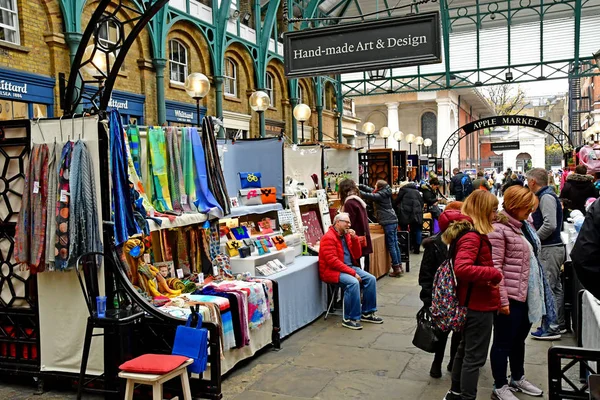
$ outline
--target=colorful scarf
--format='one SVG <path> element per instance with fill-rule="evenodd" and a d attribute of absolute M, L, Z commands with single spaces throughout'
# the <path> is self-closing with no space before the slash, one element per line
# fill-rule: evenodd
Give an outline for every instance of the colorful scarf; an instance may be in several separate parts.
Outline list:
<path fill-rule="evenodd" d="M 139 165 L 136 169 L 129 142 L 126 137 L 125 144 L 128 168 L 129 180 L 133 185 L 134 190 L 138 193 L 142 201 L 143 208 L 147 211 L 154 210 L 151 203 L 148 198 L 144 189 L 144 186 L 138 173 Z"/>
<path fill-rule="evenodd" d="M 56 229 L 55 252 L 55 268 L 60 271 L 64 271 L 68 268 L 69 252 L 69 240 L 70 236 L 69 232 L 70 222 L 69 224 L 70 216 L 70 170 L 73 146 L 73 142 L 68 141 L 64 146 L 61 153 L 61 158 L 58 167 L 58 199 L 56 203 Z"/>
<path fill-rule="evenodd" d="M 191 129 L 187 128 L 183 128 L 182 131 L 181 156 L 184 184 L 184 192 L 187 196 L 188 205 L 195 210 L 196 192 L 195 179 L 196 171 L 194 163 L 193 149 L 191 135 Z"/>
<path fill-rule="evenodd" d="M 193 149 L 193 153 L 195 161 L 196 171 L 195 179 L 196 193 L 197 198 L 194 204 L 201 213 L 213 214 L 219 217 L 223 216 L 223 210 L 209 189 L 208 174 L 207 168 L 214 168 L 214 165 L 208 166 L 209 165 L 205 157 L 203 145 L 196 128 L 192 128 L 191 133 Z"/>
<path fill-rule="evenodd" d="M 35 144 L 32 149 L 29 166 L 25 180 L 21 208 L 16 227 L 15 261 L 26 264 L 32 273 L 43 272 L 45 265 L 45 260 L 44 256 L 47 214 L 48 180 L 48 166 L 49 150 L 47 144 Z"/>
<path fill-rule="evenodd" d="M 139 128 L 135 125 L 129 125 L 127 131 L 128 147 L 130 148 L 130 152 L 133 164 L 138 177 L 142 178 L 141 169 L 141 142 L 139 134 Z"/>
<path fill-rule="evenodd" d="M 168 161 L 169 185 L 170 193 L 172 197 L 173 206 L 175 211 L 181 211 L 190 212 L 191 210 L 189 206 L 187 196 L 185 193 L 185 184 L 183 176 L 181 158 L 176 128 L 168 127 L 166 134 Z"/>
<path fill-rule="evenodd" d="M 164 132 L 161 128 L 151 128 L 148 132 L 148 162 L 150 170 L 153 190 L 151 192 L 153 204 L 157 211 L 163 212 L 173 209 L 170 196 L 169 189 L 167 158 L 166 144 Z"/>
<path fill-rule="evenodd" d="M 75 263 L 78 257 L 89 252 L 102 252 L 102 240 L 100 235 L 95 182 L 95 177 L 93 169 L 92 159 L 87 147 L 83 141 L 79 140 L 74 146 L 72 156 L 70 179 L 71 192 L 69 237 L 70 249 L 70 264 Z"/>
<path fill-rule="evenodd" d="M 135 220 L 130 192 L 130 188 L 128 179 L 126 153 L 122 124 L 120 114 L 116 109 L 110 112 L 110 153 L 112 189 L 112 197 L 114 220 L 115 244 L 118 246 L 127 241 L 129 237 L 137 234 L 141 232 Z"/>

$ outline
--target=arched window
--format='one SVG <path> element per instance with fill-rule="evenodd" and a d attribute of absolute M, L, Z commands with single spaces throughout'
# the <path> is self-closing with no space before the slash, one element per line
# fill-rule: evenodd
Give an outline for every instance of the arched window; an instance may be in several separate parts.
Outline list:
<path fill-rule="evenodd" d="M 180 41 L 173 39 L 169 41 L 169 52 L 170 74 L 170 80 L 174 82 L 185 83 L 185 80 L 188 74 L 188 60 L 187 49 Z"/>
<path fill-rule="evenodd" d="M 267 72 L 266 76 L 265 85 L 265 91 L 269 96 L 270 102 L 270 106 L 274 108 L 275 100 L 274 79 L 273 75 L 271 73 Z"/>
<path fill-rule="evenodd" d="M 435 113 L 431 112 L 425 112 L 421 117 L 421 136 L 425 139 L 429 138 L 433 142 L 429 149 L 423 149 L 433 155 L 437 155 L 437 117 Z"/>
<path fill-rule="evenodd" d="M 230 58 L 225 58 L 224 85 L 224 93 L 228 96 L 237 97 L 237 67 L 235 62 Z"/>

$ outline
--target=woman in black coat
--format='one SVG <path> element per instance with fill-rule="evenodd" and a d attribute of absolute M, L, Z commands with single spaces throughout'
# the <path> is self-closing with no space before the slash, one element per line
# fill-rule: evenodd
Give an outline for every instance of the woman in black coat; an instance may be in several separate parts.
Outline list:
<path fill-rule="evenodd" d="M 423 212 L 424 202 L 421 194 L 414 183 L 410 182 L 403 182 L 401 186 L 400 190 L 394 202 L 394 207 L 398 216 L 398 220 L 401 230 L 406 231 L 410 229 L 410 240 L 412 249 L 415 254 L 419 254 L 422 234 L 423 216 Z"/>
<path fill-rule="evenodd" d="M 438 269 L 448 256 L 448 250 L 446 245 L 441 238 L 441 233 L 424 239 L 423 244 L 424 252 L 420 267 L 419 276 L 419 285 L 421 286 L 420 297 L 424 307 L 429 308 L 432 302 L 432 294 L 434 278 Z M 434 378 L 439 378 L 443 375 L 441 369 L 448 337 L 450 332 L 440 333 L 440 338 L 430 370 L 430 376 Z M 461 332 L 454 332 L 451 339 L 450 360 L 447 366 L 447 370 L 451 372 L 455 355 L 461 340 Z M 448 205 L 446 209 L 460 209 L 462 202 L 455 201 Z"/>

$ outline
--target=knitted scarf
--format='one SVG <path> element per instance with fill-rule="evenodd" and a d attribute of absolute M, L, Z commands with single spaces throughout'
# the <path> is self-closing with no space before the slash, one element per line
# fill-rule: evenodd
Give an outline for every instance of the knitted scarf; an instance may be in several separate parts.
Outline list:
<path fill-rule="evenodd" d="M 15 241 L 15 261 L 26 264 L 32 273 L 44 271 L 45 263 L 44 257 L 47 213 L 48 179 L 48 162 L 49 150 L 47 144 L 35 144 L 32 149 L 29 166 L 25 179 L 21 208 L 16 226 Z"/>
<path fill-rule="evenodd" d="M 60 271 L 66 270 L 68 266 L 69 254 L 69 242 L 70 236 L 69 232 L 70 208 L 69 206 L 70 202 L 70 170 L 73 146 L 73 142 L 68 141 L 62 149 L 60 162 L 58 165 L 58 200 L 56 203 L 56 221 L 55 260 L 55 268 Z"/>
<path fill-rule="evenodd" d="M 72 159 L 70 179 L 71 190 L 69 238 L 70 246 L 70 255 L 69 264 L 75 263 L 78 257 L 89 252 L 102 252 L 102 244 L 99 227 L 95 181 L 92 160 L 87 147 L 83 141 L 80 140 L 74 144 Z"/>
<path fill-rule="evenodd" d="M 166 131 L 167 150 L 168 158 L 167 160 L 169 176 L 169 187 L 172 199 L 174 210 L 187 212 L 191 211 L 185 191 L 185 186 L 182 169 L 181 158 L 176 128 L 170 127 Z"/>
<path fill-rule="evenodd" d="M 134 125 L 129 125 L 127 132 L 128 144 L 130 148 L 130 152 L 135 170 L 137 173 L 138 177 L 142 177 L 141 170 L 141 143 L 139 133 L 139 128 Z"/>
<path fill-rule="evenodd" d="M 228 215 L 230 212 L 230 204 L 225 181 L 219 157 L 212 118 L 208 117 L 204 117 L 202 125 L 202 139 L 205 151 L 205 158 L 208 182 L 208 186 L 213 195 L 217 200 L 224 215 Z"/>
<path fill-rule="evenodd" d="M 45 261 L 47 271 L 55 271 L 55 249 L 57 220 L 56 207 L 58 184 L 58 167 L 61 156 L 61 150 L 64 145 L 65 144 L 53 143 L 50 149 L 48 165 L 48 187 L 46 232 L 45 249 Z"/>

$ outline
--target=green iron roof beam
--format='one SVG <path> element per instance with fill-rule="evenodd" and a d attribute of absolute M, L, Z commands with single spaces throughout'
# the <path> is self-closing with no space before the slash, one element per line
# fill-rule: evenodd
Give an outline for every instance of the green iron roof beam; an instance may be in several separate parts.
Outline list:
<path fill-rule="evenodd" d="M 363 13 L 359 3 L 358 0 L 354 0 L 354 2 L 359 13 L 362 20 L 364 21 L 366 19 L 363 17 Z"/>
<path fill-rule="evenodd" d="M 260 17 L 255 19 L 255 26 L 257 37 L 259 37 L 258 48 L 258 59 L 254 60 L 256 65 L 255 71 L 257 76 L 257 88 L 263 89 L 265 84 L 267 63 L 268 51 L 271 35 L 277 17 L 277 13 L 281 0 L 270 0 L 268 9 L 263 22 L 261 21 L 260 14 L 260 0 L 255 0 L 255 13 Z"/>
<path fill-rule="evenodd" d="M 582 7 L 581 0 L 576 0 L 574 14 L 575 12 L 574 41 L 574 62 L 575 70 L 578 70 L 579 66 L 580 41 L 581 25 L 581 9 Z"/>
<path fill-rule="evenodd" d="M 442 30 L 444 49 L 444 58 L 446 74 L 446 86 L 450 86 L 450 50 L 449 27 L 449 17 L 447 5 L 447 0 L 440 0 L 440 12 L 442 21 Z"/>
<path fill-rule="evenodd" d="M 303 13 L 303 18 L 307 19 L 314 18 L 316 12 L 320 3 L 320 0 L 310 0 Z M 308 28 L 308 22 L 310 21 L 303 21 L 301 24 L 301 29 L 305 29 Z"/>
<path fill-rule="evenodd" d="M 389 4 L 388 5 L 388 0 L 383 0 L 383 2 L 385 6 L 388 16 L 391 17 L 392 15 Z"/>
<path fill-rule="evenodd" d="M 339 2 L 327 12 L 323 14 L 326 16 L 331 16 L 333 12 L 344 5 L 346 5 L 352 0 L 343 0 Z"/>

